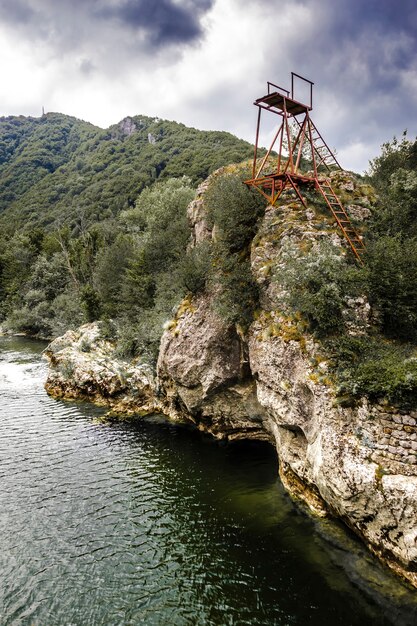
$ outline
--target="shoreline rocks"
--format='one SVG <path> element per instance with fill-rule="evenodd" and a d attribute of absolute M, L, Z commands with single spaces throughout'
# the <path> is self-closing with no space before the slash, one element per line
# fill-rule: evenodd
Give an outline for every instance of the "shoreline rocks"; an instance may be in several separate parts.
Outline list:
<path fill-rule="evenodd" d="M 155 391 L 155 379 L 151 368 L 143 364 L 130 363 L 115 356 L 115 348 L 112 342 L 102 337 L 98 323 L 90 323 L 82 326 L 75 331 L 70 330 L 50 343 L 44 351 L 44 356 L 49 364 L 49 372 L 45 387 L 47 393 L 56 398 L 89 400 L 101 406 L 106 406 L 113 413 L 129 415 L 152 413 L 160 410 Z"/>

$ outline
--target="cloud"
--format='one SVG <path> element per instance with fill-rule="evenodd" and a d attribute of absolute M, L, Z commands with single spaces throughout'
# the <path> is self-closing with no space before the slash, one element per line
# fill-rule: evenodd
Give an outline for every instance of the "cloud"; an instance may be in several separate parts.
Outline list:
<path fill-rule="evenodd" d="M 201 16 L 211 8 L 213 2 L 206 0 L 195 0 L 182 4 L 176 3 L 171 0 L 154 0 L 150 3 L 146 0 L 124 0 L 121 4 L 101 7 L 96 11 L 97 17 L 103 20 L 112 19 L 131 30 L 136 30 L 145 34 L 148 42 L 153 46 L 164 47 L 173 43 L 188 43 L 194 41 L 202 36 L 202 30 L 200 20 Z"/>
<path fill-rule="evenodd" d="M 15 0 L 13 1 L 7 0 L 1 3 L 0 8 L 0 19 L 4 22 L 12 24 L 27 24 L 32 20 L 35 14 L 34 10 L 29 5 L 27 1 L 23 0 Z"/>
<path fill-rule="evenodd" d="M 198 128 L 227 130 L 248 140 L 254 141 L 256 112 L 253 101 L 265 92 L 268 80 L 288 88 L 292 70 L 314 81 L 314 120 L 329 144 L 337 148 L 344 166 L 355 169 L 365 169 L 379 145 L 407 127 L 411 137 L 417 132 L 414 110 L 417 105 L 417 7 L 414 0 L 366 0 L 258 0 L 252 3 L 241 0 L 48 0 L 3 0 L 0 4 L 0 77 L 4 86 L 0 97 L 0 114 L 37 114 L 45 104 L 47 110 L 58 110 L 106 127 L 127 115 L 143 114 L 173 119 Z M 304 98 L 302 91 L 296 97 Z"/>
<path fill-rule="evenodd" d="M 195 42 L 203 36 L 201 19 L 212 7 L 214 0 L 151 0 L 59 0 L 3 0 L 0 7 L 0 19 L 2 23 L 23 33 L 35 40 L 44 40 L 57 52 L 70 48 L 73 50 L 91 41 L 96 41 L 105 36 L 110 44 L 117 40 L 122 43 L 121 48 L 132 41 L 132 33 L 136 35 L 135 42 L 137 46 L 149 47 L 159 49 L 174 45 L 184 45 Z M 130 33 L 127 37 L 126 30 Z"/>
<path fill-rule="evenodd" d="M 369 32 L 377 30 L 381 33 L 401 31 L 411 34 L 415 33 L 417 25 L 417 8 L 414 0 L 401 0 L 401 3 L 397 3 L 390 0 L 368 0 L 366 2 L 343 0 L 339 0 L 336 11 L 334 11 L 334 24 L 341 29 L 338 35 L 351 37 L 356 33 Z"/>
<path fill-rule="evenodd" d="M 417 97 L 413 87 L 417 79 L 417 7 L 413 0 L 404 0 L 400 5 L 389 0 L 337 0 L 303 0 L 297 3 L 299 18 L 294 21 L 294 4 L 291 11 L 291 29 L 299 36 L 286 39 L 285 58 L 281 59 L 282 52 L 277 49 L 276 42 L 286 32 L 280 21 L 274 38 L 270 38 L 264 48 L 270 79 L 285 87 L 285 73 L 288 77 L 291 69 L 315 81 L 313 118 L 330 144 L 339 148 L 339 152 L 348 158 L 347 167 L 366 168 L 368 159 L 372 157 L 380 144 L 408 127 L 415 133 L 416 127 L 413 111 Z M 366 146 L 369 146 L 369 156 L 366 160 Z M 299 19 L 304 12 L 305 20 Z"/>
<path fill-rule="evenodd" d="M 95 70 L 96 69 L 93 62 L 90 59 L 86 58 L 81 59 L 81 60 L 79 64 L 79 68 L 82 74 L 83 74 L 87 76 L 92 74 Z"/>

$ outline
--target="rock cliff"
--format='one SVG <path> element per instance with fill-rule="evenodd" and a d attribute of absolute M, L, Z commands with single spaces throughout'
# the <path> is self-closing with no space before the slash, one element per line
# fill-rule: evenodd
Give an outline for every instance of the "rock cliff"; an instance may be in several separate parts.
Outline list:
<path fill-rule="evenodd" d="M 231 440 L 252 438 L 273 441 L 270 432 L 265 426 L 266 413 L 257 398 L 256 386 L 249 369 L 247 346 L 234 328 L 226 326 L 212 310 L 207 297 L 203 296 L 192 302 L 186 301 L 180 308 L 170 329 L 165 332 L 162 338 L 157 370 L 159 384 L 165 404 L 164 412 L 177 419 L 186 416 L 202 430 L 209 432 L 218 438 Z"/>
<path fill-rule="evenodd" d="M 283 252 L 288 245 L 301 246 L 327 239 L 343 249 L 344 245 L 332 221 L 292 200 L 277 207 L 268 207 L 251 248 L 251 267 L 259 287 L 261 308 L 247 332 L 225 324 L 213 310 L 210 292 L 184 300 L 162 336 L 155 381 L 147 368 L 133 366 L 121 376 L 120 365 L 111 365 L 111 346 L 99 337 L 93 327 L 67 334 L 50 345 L 46 353 L 51 365 L 47 388 L 53 395 L 93 397 L 112 406 L 126 407 L 131 411 L 162 411 L 174 419 L 187 420 L 220 439 L 254 438 L 269 441 L 276 447 L 282 481 L 292 495 L 304 501 L 319 515 L 334 515 L 341 519 L 365 541 L 371 550 L 400 575 L 417 585 L 417 413 L 405 413 L 385 404 L 371 404 L 364 398 L 354 406 L 346 407 L 339 402 L 327 359 L 319 343 L 292 317 L 283 309 L 279 284 L 270 277 L 279 270 Z M 364 220 L 370 214 L 366 188 L 359 191 L 352 177 L 340 172 L 333 175 L 333 183 L 342 195 L 346 208 L 356 220 Z M 214 236 L 205 211 L 204 194 L 210 183 L 210 178 L 199 190 L 188 211 L 193 230 L 191 246 Z M 369 306 L 363 297 L 347 304 L 350 332 L 359 333 L 371 323 Z M 82 351 L 86 331 L 92 335 L 89 340 L 90 351 Z"/>
<path fill-rule="evenodd" d="M 320 346 L 297 322 L 282 311 L 282 300 L 279 285 L 270 278 L 279 267 L 283 249 L 289 245 L 300 246 L 326 239 L 343 248 L 343 242 L 334 223 L 297 202 L 289 202 L 278 207 L 268 207 L 252 244 L 251 259 L 252 270 L 260 288 L 261 311 L 244 336 L 232 328 L 227 328 L 212 311 L 207 294 L 187 303 L 180 308 L 172 325 L 163 335 L 158 363 L 158 380 L 170 414 L 186 415 L 201 428 L 219 437 L 232 439 L 252 437 L 272 441 L 277 449 L 281 479 L 290 493 L 306 502 L 319 515 L 332 514 L 340 518 L 366 542 L 373 552 L 399 573 L 417 586 L 417 429 L 415 415 L 400 414 L 395 408 L 370 404 L 363 398 L 354 408 L 340 406 L 328 370 L 328 364 Z M 333 175 L 332 183 L 344 197 L 345 205 L 353 218 L 360 221 L 368 218 L 370 204 L 366 188 L 358 189 L 353 177 L 340 172 Z M 204 207 L 204 194 L 200 193 L 188 209 L 193 231 L 193 245 L 214 235 L 208 227 Z M 365 299 L 359 298 L 347 305 L 351 333 L 362 332 L 370 322 L 370 309 Z"/>

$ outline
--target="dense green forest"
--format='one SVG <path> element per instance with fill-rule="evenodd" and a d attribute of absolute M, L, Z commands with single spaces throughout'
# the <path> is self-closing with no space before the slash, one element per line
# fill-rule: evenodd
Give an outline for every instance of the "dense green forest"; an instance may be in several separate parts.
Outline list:
<path fill-rule="evenodd" d="M 34 227 L 52 227 L 59 222 L 70 224 L 82 219 L 89 222 L 111 219 L 133 204 L 142 191 L 158 180 L 189 175 L 193 185 L 203 180 L 214 170 L 227 163 L 238 162 L 252 155 L 252 146 L 226 132 L 200 131 L 177 123 L 141 116 L 128 118 L 106 130 L 61 114 L 49 113 L 39 118 L 12 117 L 0 119 L 0 226 L 12 233 L 18 227 L 26 231 Z"/>
<path fill-rule="evenodd" d="M 264 200 L 241 184 L 248 172 L 243 165 L 216 179 L 206 194 L 207 217 L 216 228 L 216 241 L 190 248 L 186 207 L 194 197 L 197 184 L 222 165 L 242 162 L 252 157 L 252 146 L 226 133 L 198 131 L 173 122 L 137 116 L 104 130 L 67 116 L 52 113 L 38 118 L 13 117 L 0 119 L 0 323 L 3 328 L 51 338 L 86 321 L 101 320 L 103 333 L 117 339 L 118 355 L 155 361 L 163 325 L 185 294 L 196 293 L 215 285 L 213 306 L 224 319 L 245 331 L 259 307 L 257 285 L 250 272 L 250 245 L 264 208 Z M 379 195 L 366 231 L 366 258 L 362 268 L 328 241 L 315 249 L 293 250 L 286 256 L 275 279 L 286 289 L 287 307 L 321 343 L 329 359 L 341 402 L 365 395 L 404 405 L 415 404 L 417 397 L 417 220 L 417 142 L 404 138 L 387 143 L 371 164 L 367 178 Z M 362 334 L 350 334 L 345 314 L 347 300 L 365 296 L 372 309 L 372 327 Z"/>
<path fill-rule="evenodd" d="M 199 131 L 177 123 L 141 116 L 128 118 L 106 130 L 64 115 L 49 113 L 39 118 L 11 117 L 0 119 L 0 322 L 6 328 L 46 337 L 54 336 L 85 321 L 99 319 L 116 320 L 121 353 L 132 354 L 139 349 L 154 358 L 163 322 L 187 289 L 183 276 L 187 262 L 183 259 L 189 233 L 185 210 L 200 182 L 220 166 L 250 158 L 254 152 L 251 145 L 225 132 Z"/>

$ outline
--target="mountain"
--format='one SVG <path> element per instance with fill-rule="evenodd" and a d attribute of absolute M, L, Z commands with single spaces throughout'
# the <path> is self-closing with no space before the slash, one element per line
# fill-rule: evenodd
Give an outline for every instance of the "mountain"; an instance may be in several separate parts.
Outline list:
<path fill-rule="evenodd" d="M 196 187 L 211 173 L 223 166 L 251 158 L 254 146 L 225 132 L 200 131 L 177 123 L 144 116 L 129 117 L 105 130 L 75 118 L 56 113 L 49 113 L 39 118 L 21 117 L 0 118 L 0 320 L 6 328 L 49 337 L 85 321 L 100 318 L 119 319 L 120 332 L 126 334 L 123 351 L 136 351 L 138 324 L 144 324 L 141 334 L 146 336 L 154 355 L 164 320 L 187 288 L 182 275 L 191 273 L 183 266 L 190 233 L 185 209 L 194 196 Z"/>
<path fill-rule="evenodd" d="M 51 228 L 55 221 L 69 223 L 81 215 L 90 222 L 111 218 L 131 206 L 142 191 L 157 180 L 188 175 L 194 183 L 201 182 L 212 172 L 223 165 L 252 157 L 253 149 L 250 144 L 226 132 L 202 131 L 174 122 L 143 116 L 128 117 L 105 130 L 75 118 L 57 113 L 49 113 L 39 118 L 27 117 L 0 117 L 0 225 L 10 232 L 18 228 L 31 229 L 35 226 Z"/>

